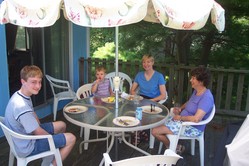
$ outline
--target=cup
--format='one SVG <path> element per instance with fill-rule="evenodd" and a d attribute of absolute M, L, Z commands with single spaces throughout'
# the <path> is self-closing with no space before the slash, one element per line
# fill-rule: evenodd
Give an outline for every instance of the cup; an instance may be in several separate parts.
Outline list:
<path fill-rule="evenodd" d="M 174 107 L 180 107 L 181 106 L 180 103 L 174 103 Z"/>
<path fill-rule="evenodd" d="M 142 120 L 142 110 L 144 110 L 140 107 L 137 107 L 136 110 L 136 119 L 141 120 Z"/>
<path fill-rule="evenodd" d="M 113 84 L 114 84 L 115 91 L 119 91 L 120 81 L 120 77 L 116 76 L 115 76 L 113 80 Z"/>
<path fill-rule="evenodd" d="M 140 97 L 137 93 L 136 95 L 135 93 L 134 97 L 133 101 L 134 99 L 134 104 L 138 105 L 139 103 L 139 97 Z"/>
<path fill-rule="evenodd" d="M 180 107 L 181 105 L 179 103 L 175 103 L 173 108 L 173 112 L 176 114 L 179 114 L 180 112 Z"/>

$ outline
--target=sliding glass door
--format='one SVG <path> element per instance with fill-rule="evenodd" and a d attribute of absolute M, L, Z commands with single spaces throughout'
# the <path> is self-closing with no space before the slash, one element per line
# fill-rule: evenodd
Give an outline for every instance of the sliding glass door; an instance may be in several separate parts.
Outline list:
<path fill-rule="evenodd" d="M 9 68 L 10 90 L 11 95 L 20 88 L 20 75 L 19 77 L 20 70 L 23 66 L 33 64 L 39 66 L 43 70 L 44 74 L 48 74 L 56 78 L 69 80 L 69 30 L 68 21 L 63 18 L 65 17 L 60 17 L 60 19 L 52 26 L 44 28 L 27 28 L 15 26 L 14 25 L 6 26 L 6 37 L 10 36 L 9 32 L 13 32 L 11 38 L 7 39 L 7 47 Z M 52 97 L 52 93 L 48 83 L 44 76 L 42 89 L 38 95 L 33 96 L 33 100 L 34 106 L 40 105 L 46 102 L 50 98 Z"/>

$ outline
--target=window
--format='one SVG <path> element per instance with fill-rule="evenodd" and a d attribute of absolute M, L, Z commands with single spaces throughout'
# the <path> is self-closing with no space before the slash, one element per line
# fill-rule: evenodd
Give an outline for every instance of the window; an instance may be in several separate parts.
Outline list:
<path fill-rule="evenodd" d="M 18 26 L 17 28 L 17 32 L 15 45 L 15 49 L 18 50 L 22 50 L 24 51 L 29 49 L 29 39 L 28 34 L 25 27 L 22 27 Z"/>

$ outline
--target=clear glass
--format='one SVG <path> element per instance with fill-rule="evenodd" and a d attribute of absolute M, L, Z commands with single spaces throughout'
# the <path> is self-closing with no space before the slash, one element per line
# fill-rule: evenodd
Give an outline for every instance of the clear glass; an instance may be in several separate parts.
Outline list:
<path fill-rule="evenodd" d="M 134 103 L 135 105 L 139 105 L 140 94 L 138 89 L 134 95 Z"/>

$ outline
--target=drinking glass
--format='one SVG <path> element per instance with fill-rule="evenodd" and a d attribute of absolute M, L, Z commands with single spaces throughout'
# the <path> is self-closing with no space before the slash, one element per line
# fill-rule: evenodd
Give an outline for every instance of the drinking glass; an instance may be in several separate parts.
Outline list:
<path fill-rule="evenodd" d="M 136 91 L 135 95 L 134 93 L 134 104 L 138 105 L 139 103 L 139 97 L 140 99 L 139 91 Z"/>

